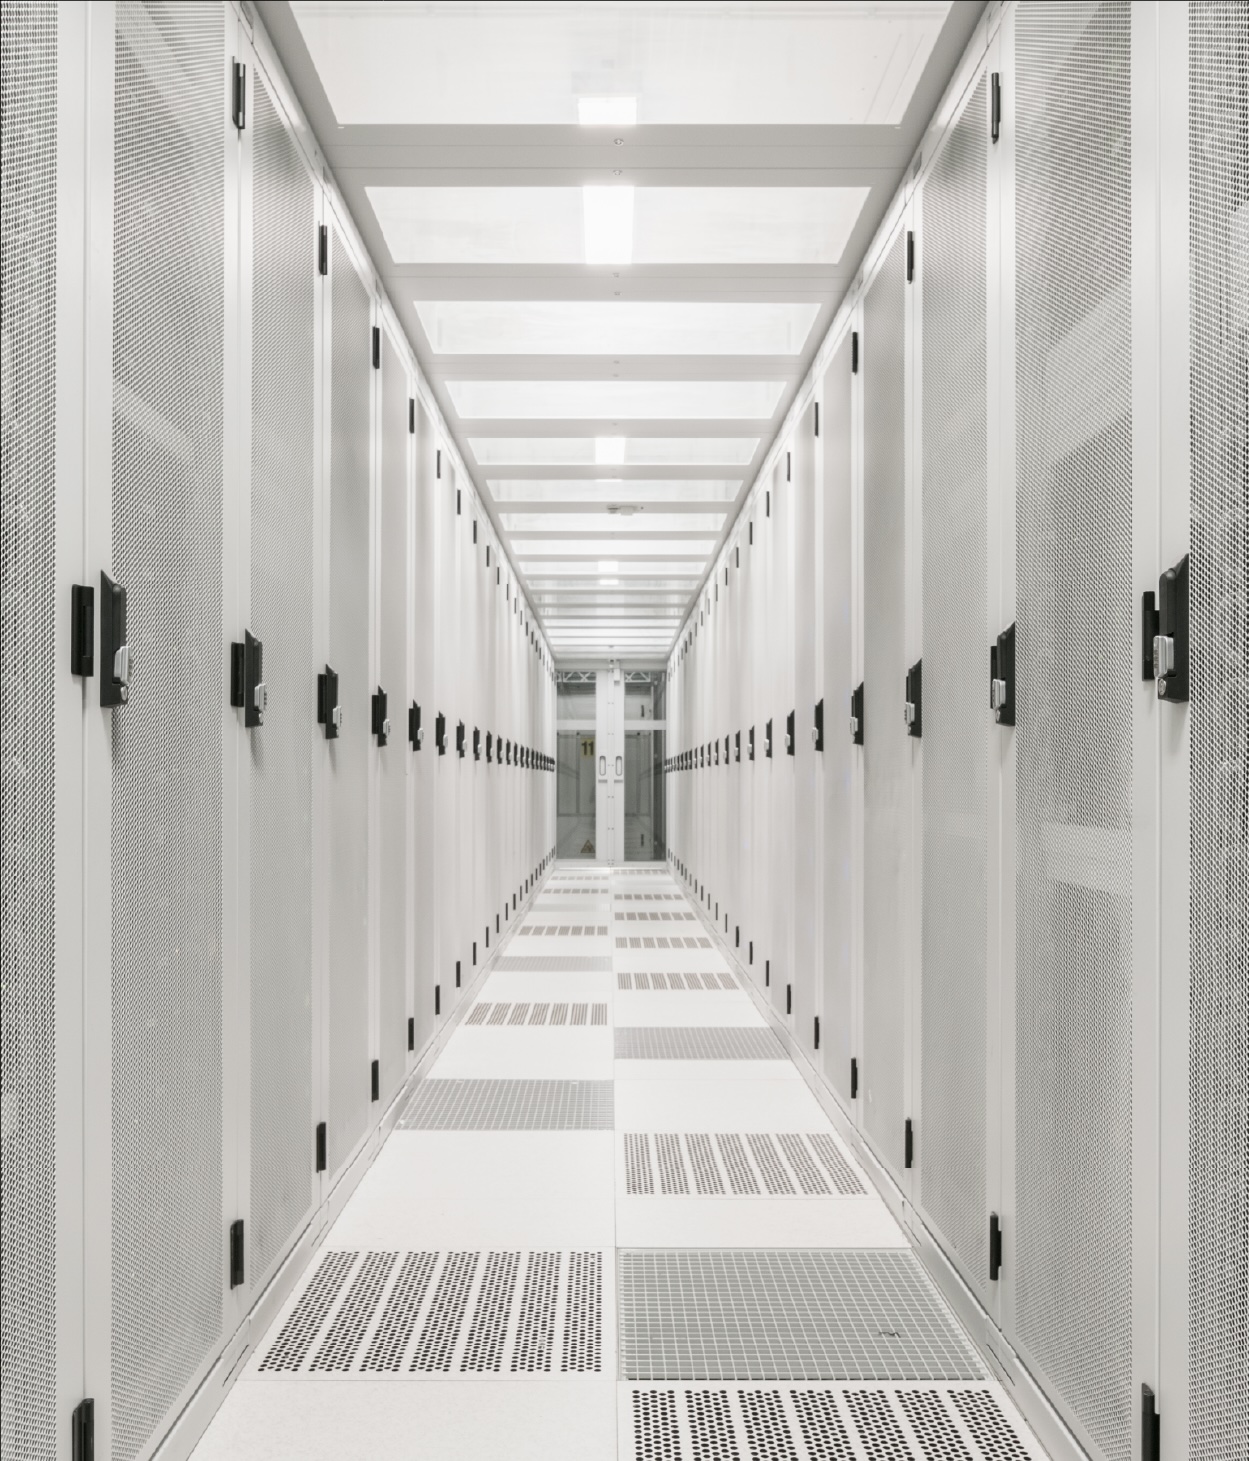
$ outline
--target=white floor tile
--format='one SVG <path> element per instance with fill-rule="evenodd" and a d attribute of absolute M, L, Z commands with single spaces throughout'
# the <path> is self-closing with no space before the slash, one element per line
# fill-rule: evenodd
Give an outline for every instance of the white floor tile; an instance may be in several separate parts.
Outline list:
<path fill-rule="evenodd" d="M 489 975 L 476 998 L 483 1000 L 496 1001 L 603 1001 L 611 999 L 616 992 L 615 975 L 609 972 L 525 972 L 499 971 Z"/>
<path fill-rule="evenodd" d="M 789 1079 L 766 1079 L 775 1062 L 628 1062 L 618 1062 L 615 1090 L 615 1124 L 617 1132 L 638 1131 L 748 1132 L 827 1131 L 831 1127 L 827 1117 L 795 1070 Z M 734 1074 L 701 1079 L 685 1077 L 686 1070 L 696 1064 L 733 1067 Z M 650 1078 L 634 1079 L 631 1071 L 623 1075 L 620 1068 L 645 1065 L 679 1067 Z M 737 1080 L 735 1071 L 746 1064 L 764 1067 L 766 1078 Z"/>
<path fill-rule="evenodd" d="M 608 1026 L 507 1026 L 460 1026 L 429 1072 L 432 1078 L 591 1080 L 611 1080 L 613 1073 L 612 1032 Z"/>
<path fill-rule="evenodd" d="M 806 1090 L 805 1084 L 789 1060 L 648 1060 L 627 1059 L 614 1062 L 618 1093 L 621 1083 L 668 1083 L 674 1080 L 722 1085 L 735 1084 L 750 1086 L 760 1083 L 800 1085 Z M 616 1025 L 624 1023 L 617 1016 Z"/>

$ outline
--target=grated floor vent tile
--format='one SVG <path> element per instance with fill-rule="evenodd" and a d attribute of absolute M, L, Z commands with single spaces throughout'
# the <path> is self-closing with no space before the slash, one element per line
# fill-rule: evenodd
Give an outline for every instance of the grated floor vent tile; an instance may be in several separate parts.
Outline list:
<path fill-rule="evenodd" d="M 602 1252 L 434 1252 L 332 1251 L 324 1255 L 305 1291 L 257 1368 L 261 1373 L 311 1377 L 330 1372 L 342 1377 L 418 1379 L 422 1376 L 574 1373 L 601 1374 L 603 1361 L 602 1316 Z M 298 1347 L 290 1342 L 295 1332 L 303 1336 Z"/>
<path fill-rule="evenodd" d="M 489 1080 L 427 1078 L 419 1083 L 408 1106 L 396 1125 L 402 1130 L 520 1130 L 611 1129 L 613 1125 L 613 1081 Z"/>
<path fill-rule="evenodd" d="M 746 1141 L 768 1195 L 793 1195 L 795 1189 L 773 1143 L 767 1135 L 751 1133 L 746 1136 Z"/>
<path fill-rule="evenodd" d="M 517 932 L 519 937 L 606 937 L 609 931 L 606 926 L 581 924 L 556 925 L 552 924 L 523 925 Z"/>
<path fill-rule="evenodd" d="M 754 1027 L 706 1027 L 688 1026 L 654 1027 L 617 1026 L 615 1030 L 615 1058 L 622 1059 L 726 1060 L 786 1060 L 784 1049 L 770 1029 Z"/>
<path fill-rule="evenodd" d="M 980 1379 L 985 1371 L 913 1254 L 903 1250 L 628 1250 L 618 1254 L 621 1377 L 646 1380 L 807 1379 L 876 1380 Z"/>
<path fill-rule="evenodd" d="M 495 968 L 500 972 L 554 972 L 567 973 L 588 972 L 612 972 L 612 960 L 610 956 L 546 955 L 502 955 Z"/>
<path fill-rule="evenodd" d="M 660 1195 L 693 1192 L 698 1195 L 724 1196 L 727 1185 L 733 1196 L 792 1196 L 869 1196 L 867 1189 L 827 1133 L 732 1134 L 706 1134 L 662 1134 L 628 1133 L 625 1137 L 627 1195 L 653 1195 L 656 1191 L 651 1163 L 652 1144 L 659 1157 Z"/>
<path fill-rule="evenodd" d="M 547 1024 L 564 1025 L 607 1024 L 607 1003 L 558 1003 L 553 1006 L 548 1003 L 519 1003 L 482 1001 L 475 1005 L 465 1021 L 466 1025 L 514 1026 Z"/>
<path fill-rule="evenodd" d="M 823 1388 L 717 1386 L 630 1389 L 622 1418 L 626 1439 L 619 1453 L 636 1461 L 864 1461 L 1041 1461 L 1045 1454 L 1022 1425 L 1014 1425 L 990 1388 L 972 1385 L 890 1385 L 867 1388 L 843 1384 Z M 993 1423 L 981 1434 L 965 1423 L 967 1413 L 990 1415 Z"/>
<path fill-rule="evenodd" d="M 623 990 L 669 990 L 703 992 L 735 991 L 738 987 L 731 974 L 722 971 L 686 972 L 642 971 L 622 971 L 617 974 L 617 988 Z"/>

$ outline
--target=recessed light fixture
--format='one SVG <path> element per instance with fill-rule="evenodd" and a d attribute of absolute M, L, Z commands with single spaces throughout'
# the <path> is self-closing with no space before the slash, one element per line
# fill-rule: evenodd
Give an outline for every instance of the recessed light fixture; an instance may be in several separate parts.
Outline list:
<path fill-rule="evenodd" d="M 623 464 L 625 457 L 625 437 L 596 437 L 595 442 L 595 465 L 618 465 Z"/>
<path fill-rule="evenodd" d="M 599 560 L 598 565 L 598 570 L 600 574 L 613 574 L 617 572 L 619 567 L 618 560 Z"/>
<path fill-rule="evenodd" d="M 582 190 L 585 263 L 590 264 L 631 264 L 633 255 L 634 188 L 628 185 L 585 185 Z"/>
<path fill-rule="evenodd" d="M 583 97 L 578 99 L 578 119 L 581 126 L 634 126 L 637 119 L 637 99 L 631 96 Z"/>
<path fill-rule="evenodd" d="M 599 579 L 600 586 L 607 587 L 618 587 L 620 583 L 619 579 L 615 577 L 603 577 Z"/>

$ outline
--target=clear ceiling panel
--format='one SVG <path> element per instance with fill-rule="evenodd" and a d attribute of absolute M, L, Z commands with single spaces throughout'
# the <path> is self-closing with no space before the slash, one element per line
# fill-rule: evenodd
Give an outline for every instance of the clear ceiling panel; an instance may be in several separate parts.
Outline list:
<path fill-rule="evenodd" d="M 415 301 L 421 324 L 434 354 L 637 355 L 799 355 L 820 309 L 817 303 L 734 303 L 617 301 L 434 301 Z"/>
<path fill-rule="evenodd" d="M 672 437 L 668 438 L 626 437 L 625 465 L 747 466 L 755 454 L 759 439 L 742 437 L 719 438 Z M 593 466 L 595 461 L 595 440 L 591 437 L 470 437 L 468 443 L 480 465 L 558 465 Z"/>
<path fill-rule="evenodd" d="M 740 480 L 716 481 L 680 479 L 621 480 L 617 479 L 556 480 L 552 481 L 490 478 L 486 483 L 496 503 L 569 504 L 586 507 L 616 502 L 679 507 L 687 511 L 691 503 L 704 504 L 708 507 L 730 505 L 743 487 Z"/>
<path fill-rule="evenodd" d="M 583 98 L 632 99 L 638 125 L 678 124 L 898 125 L 949 9 L 948 0 L 912 0 L 898 5 L 834 3 L 713 5 L 672 0 L 662 5 L 614 2 L 576 6 L 559 3 L 397 3 L 393 0 L 292 0 L 291 8 L 339 124 L 578 124 Z"/>
<path fill-rule="evenodd" d="M 786 384 L 781 381 L 668 381 L 632 380 L 512 381 L 450 380 L 444 383 L 460 420 L 497 419 L 592 419 L 597 420 L 719 418 L 735 420 L 768 420 L 774 414 Z"/>
<path fill-rule="evenodd" d="M 544 533 L 617 534 L 635 537 L 642 534 L 649 536 L 682 532 L 705 534 L 718 532 L 725 515 L 717 513 L 682 514 L 646 510 L 629 514 L 548 512 L 540 513 L 502 513 L 499 521 L 508 534 Z"/>
<path fill-rule="evenodd" d="M 512 540 L 512 554 L 522 561 L 539 557 L 573 557 L 579 555 L 611 555 L 619 560 L 676 556 L 691 557 L 710 554 L 717 540 L 713 537 L 698 539 L 670 539 L 664 538 L 636 539 L 621 537 L 605 538 L 585 536 L 567 539 L 523 538 Z"/>

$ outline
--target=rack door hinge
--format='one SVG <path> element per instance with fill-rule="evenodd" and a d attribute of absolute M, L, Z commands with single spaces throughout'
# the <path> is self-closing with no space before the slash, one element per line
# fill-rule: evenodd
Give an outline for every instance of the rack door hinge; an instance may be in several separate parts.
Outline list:
<path fill-rule="evenodd" d="M 338 674 L 327 664 L 324 671 L 318 674 L 317 697 L 317 714 L 318 724 L 323 724 L 326 740 L 338 738 L 343 722 L 343 711 L 338 698 Z"/>
<path fill-rule="evenodd" d="M 850 703 L 850 724 L 852 743 L 856 745 L 864 745 L 865 709 L 865 683 L 861 682 L 852 692 Z"/>
<path fill-rule="evenodd" d="M 240 1218 L 231 1222 L 229 1230 L 229 1283 L 231 1289 L 242 1286 L 245 1280 L 244 1241 L 244 1220 Z"/>
<path fill-rule="evenodd" d="M 102 707 L 116 707 L 128 703 L 132 662 L 127 636 L 127 590 L 121 585 L 114 582 L 102 571 L 100 593 L 100 623 L 99 627 L 101 674 L 100 679 L 100 703 Z"/>
<path fill-rule="evenodd" d="M 990 670 L 991 686 L 990 705 L 994 712 L 997 724 L 1015 726 L 1015 649 L 1016 627 L 1013 623 L 998 635 L 996 643 L 990 647 Z"/>
<path fill-rule="evenodd" d="M 813 745 L 816 752 L 824 752 L 824 702 L 822 698 L 817 703 L 814 709 L 813 738 Z"/>
<path fill-rule="evenodd" d="M 906 280 L 909 284 L 914 282 L 915 262 L 915 241 L 914 230 L 908 229 L 906 237 Z"/>
<path fill-rule="evenodd" d="M 262 725 L 267 707 L 267 688 L 263 680 L 263 643 L 245 629 L 243 641 L 231 643 L 230 705 L 244 710 L 244 726 L 253 729 Z"/>
<path fill-rule="evenodd" d="M 1002 1231 L 1000 1219 L 996 1212 L 991 1212 L 989 1219 L 989 1280 L 998 1281 L 1001 1272 L 1002 1262 Z"/>
<path fill-rule="evenodd" d="M 904 719 L 909 737 L 922 738 L 922 658 L 907 670 L 905 678 L 904 703 Z"/>
<path fill-rule="evenodd" d="M 324 1120 L 315 1126 L 315 1171 L 319 1173 L 327 1170 L 327 1124 Z"/>
<path fill-rule="evenodd" d="M 991 142 L 996 143 L 1000 140 L 1001 120 L 1001 72 L 992 72 L 990 79 L 990 132 Z"/>
<path fill-rule="evenodd" d="M 94 642 L 95 592 L 93 586 L 73 584 L 71 594 L 71 674 L 82 677 L 91 677 L 94 673 Z"/>
<path fill-rule="evenodd" d="M 71 1414 L 71 1453 L 72 1461 L 94 1461 L 95 1452 L 94 1403 L 93 1398 L 85 1398 L 80 1401 Z"/>
<path fill-rule="evenodd" d="M 379 686 L 371 698 L 371 729 L 379 747 L 387 746 L 391 728 L 391 724 L 388 714 L 388 697 L 383 688 Z"/>
<path fill-rule="evenodd" d="M 859 1067 L 857 1057 L 852 1057 L 850 1064 L 850 1098 L 853 1100 L 858 1098 L 859 1078 Z"/>
<path fill-rule="evenodd" d="M 1178 564 L 1164 572 L 1159 578 L 1152 641 L 1152 677 L 1156 680 L 1157 698 L 1181 703 L 1189 699 L 1190 664 L 1189 659 L 1189 555 L 1185 554 Z"/>
<path fill-rule="evenodd" d="M 1142 1461 L 1160 1461 L 1161 1453 L 1160 1415 L 1154 1390 L 1147 1384 L 1142 1384 L 1141 1403 L 1141 1453 Z"/>
<path fill-rule="evenodd" d="M 239 132 L 246 128 L 246 65 L 234 59 L 232 69 L 232 96 L 231 111 L 233 124 Z"/>
<path fill-rule="evenodd" d="M 905 1121 L 904 1134 L 904 1165 L 906 1169 L 912 1169 L 914 1161 L 914 1128 L 912 1119 L 908 1117 Z"/>
<path fill-rule="evenodd" d="M 377 1102 L 380 1098 L 380 1060 L 375 1058 L 371 1061 L 370 1070 L 370 1080 L 371 1102 Z"/>

